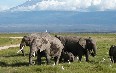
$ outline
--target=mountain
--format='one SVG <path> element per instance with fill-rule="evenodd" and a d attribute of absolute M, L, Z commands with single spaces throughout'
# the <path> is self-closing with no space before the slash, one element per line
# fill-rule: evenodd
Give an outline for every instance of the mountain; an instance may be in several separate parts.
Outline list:
<path fill-rule="evenodd" d="M 116 31 L 116 20 L 115 22 L 116 16 L 116 11 L 106 11 L 90 12 L 85 12 L 69 11 L 18 11 L 16 12 L 4 12 L 0 13 L 0 25 L 2 29 L 0 29 L 0 31 L 3 31 L 4 29 L 4 32 L 7 30 L 7 31 L 14 32 L 12 31 L 22 32 L 27 31 L 25 32 L 41 31 L 45 31 L 47 29 L 51 32 L 112 32 Z"/>
<path fill-rule="evenodd" d="M 66 8 L 62 6 L 66 3 L 64 1 L 60 0 L 29 0 L 27 1 L 22 4 L 15 7 L 11 8 L 8 10 L 6 11 L 13 11 L 11 12 L 16 11 L 34 11 L 47 10 L 59 10 L 63 11 L 61 10 Z M 66 9 L 67 11 L 67 8 Z"/>
<path fill-rule="evenodd" d="M 69 11 L 18 11 L 16 12 L 6 12 L 0 13 L 0 21 L 1 19 L 0 23 L 5 24 L 13 24 L 11 23 L 16 24 L 102 24 L 106 25 L 105 24 L 109 25 L 112 24 L 116 24 L 115 17 L 116 19 L 116 11 L 106 11 L 90 12 L 85 12 Z"/>
<path fill-rule="evenodd" d="M 15 7 L 9 9 L 9 11 L 24 11 L 22 10 L 26 11 L 24 10 L 28 11 L 29 8 L 30 10 L 29 6 L 33 6 L 42 1 L 43 0 L 29 0 L 24 3 Z"/>

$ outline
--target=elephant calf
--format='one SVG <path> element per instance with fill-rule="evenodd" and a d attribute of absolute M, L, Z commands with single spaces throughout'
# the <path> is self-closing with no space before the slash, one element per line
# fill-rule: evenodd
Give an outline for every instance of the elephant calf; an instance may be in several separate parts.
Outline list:
<path fill-rule="evenodd" d="M 63 62 L 69 62 L 67 61 L 73 62 L 74 60 L 74 55 L 70 52 L 62 52 L 60 59 L 62 61 L 63 59 Z"/>
<path fill-rule="evenodd" d="M 112 63 L 116 63 L 116 46 L 112 45 L 109 50 L 109 55 L 111 59 Z"/>

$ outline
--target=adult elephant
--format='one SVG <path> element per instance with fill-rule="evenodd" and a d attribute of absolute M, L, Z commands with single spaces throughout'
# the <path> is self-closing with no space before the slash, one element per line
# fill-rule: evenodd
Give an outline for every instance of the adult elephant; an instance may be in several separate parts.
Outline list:
<path fill-rule="evenodd" d="M 49 64 L 51 57 L 54 57 L 55 64 L 58 64 L 59 63 L 59 59 L 61 55 L 62 49 L 64 48 L 61 42 L 58 38 L 54 37 L 47 33 L 39 33 L 39 34 L 27 36 L 24 36 L 22 40 L 21 44 L 25 44 L 25 45 L 30 47 L 29 60 L 29 64 L 32 64 L 32 61 L 33 53 L 37 52 L 37 56 L 38 64 L 41 64 L 41 58 L 43 55 L 43 53 L 46 58 L 47 64 Z"/>
<path fill-rule="evenodd" d="M 116 63 L 116 46 L 114 45 L 112 45 L 109 50 L 109 55 L 111 59 L 112 63 Z"/>
<path fill-rule="evenodd" d="M 55 35 L 55 37 L 56 37 L 61 41 L 64 46 L 63 52 L 64 51 L 65 52 L 66 51 L 71 52 L 76 58 L 78 55 L 80 62 L 81 60 L 83 55 L 85 55 L 86 59 L 86 61 L 89 61 L 89 54 L 90 54 L 94 57 L 96 54 L 96 48 L 97 50 L 96 46 L 96 42 L 94 41 L 90 38 L 83 38 L 76 36 L 61 36 Z"/>

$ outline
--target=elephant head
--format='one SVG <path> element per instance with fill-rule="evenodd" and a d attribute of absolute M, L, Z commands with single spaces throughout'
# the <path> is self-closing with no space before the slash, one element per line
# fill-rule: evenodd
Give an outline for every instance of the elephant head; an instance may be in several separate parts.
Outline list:
<path fill-rule="evenodd" d="M 91 56 L 95 57 L 93 56 L 96 56 L 96 50 L 97 50 L 96 46 L 96 42 L 90 37 L 87 39 L 86 40 L 86 48 L 89 52 L 91 55 Z"/>
<path fill-rule="evenodd" d="M 22 39 L 21 43 L 20 44 L 20 50 L 18 51 L 22 51 L 22 52 L 25 57 L 25 54 L 23 48 L 23 47 L 28 46 L 30 47 L 31 43 L 33 40 L 33 38 L 28 36 L 24 36 Z"/>
<path fill-rule="evenodd" d="M 73 62 L 74 60 L 74 55 L 70 52 L 69 52 L 65 51 L 67 52 L 62 52 L 60 59 L 61 57 L 61 61 L 63 58 L 64 62 L 69 62 L 67 61 Z"/>
<path fill-rule="evenodd" d="M 21 42 L 21 44 L 22 44 L 26 46 L 30 46 L 33 39 L 33 38 L 28 36 L 24 36 Z"/>

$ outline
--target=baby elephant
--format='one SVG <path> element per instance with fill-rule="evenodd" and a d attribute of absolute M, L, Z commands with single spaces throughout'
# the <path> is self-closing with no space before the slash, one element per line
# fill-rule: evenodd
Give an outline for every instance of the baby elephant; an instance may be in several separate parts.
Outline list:
<path fill-rule="evenodd" d="M 112 63 L 116 63 L 116 46 L 112 45 L 109 50 L 109 55 L 111 59 Z"/>
<path fill-rule="evenodd" d="M 59 59 L 64 61 L 62 62 L 70 62 L 68 61 L 73 62 L 74 60 L 74 55 L 70 52 L 62 52 L 61 57 L 61 59 Z"/>

